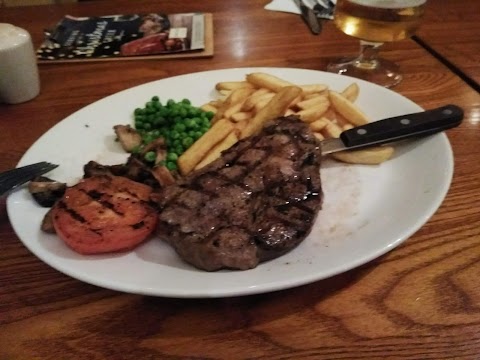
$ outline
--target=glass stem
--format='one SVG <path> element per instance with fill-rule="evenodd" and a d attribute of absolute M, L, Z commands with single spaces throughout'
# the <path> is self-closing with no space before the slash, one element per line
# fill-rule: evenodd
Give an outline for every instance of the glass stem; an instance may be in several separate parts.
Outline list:
<path fill-rule="evenodd" d="M 370 42 L 362 40 L 360 42 L 360 54 L 355 62 L 355 66 L 362 69 L 366 70 L 370 70 L 375 69 L 378 65 L 378 56 L 379 50 L 383 43 L 374 42 Z"/>

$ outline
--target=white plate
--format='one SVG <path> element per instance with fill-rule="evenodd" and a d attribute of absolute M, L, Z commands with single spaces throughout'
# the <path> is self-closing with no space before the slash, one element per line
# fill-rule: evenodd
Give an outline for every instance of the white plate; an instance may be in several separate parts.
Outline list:
<path fill-rule="evenodd" d="M 345 165 L 325 160 L 321 173 L 325 196 L 324 205 L 310 235 L 295 249 L 286 255 L 247 271 L 220 271 L 211 273 L 198 270 L 181 261 L 170 247 L 158 239 L 152 239 L 133 251 L 114 255 L 83 256 L 71 251 L 58 237 L 40 232 L 40 224 L 46 210 L 36 205 L 25 188 L 10 195 L 7 203 L 9 216 L 16 233 L 28 249 L 43 261 L 59 271 L 82 281 L 110 289 L 133 293 L 173 297 L 216 297 L 255 294 L 298 286 L 329 277 L 361 265 L 393 249 L 419 229 L 439 207 L 449 188 L 453 170 L 452 152 L 448 140 L 443 133 L 428 138 L 398 146 L 395 157 L 380 166 Z M 244 79 L 245 74 L 256 71 L 268 72 L 298 84 L 325 83 L 338 92 L 355 80 L 360 85 L 360 95 L 356 103 L 374 120 L 422 110 L 418 105 L 396 93 L 373 84 L 339 75 L 309 70 L 285 68 L 239 68 L 196 73 L 155 81 L 120 92 L 90 105 L 71 115 L 44 134 L 26 153 L 18 166 L 45 160 L 61 165 L 48 176 L 72 184 L 81 178 L 83 165 L 92 159 L 109 165 L 124 162 L 126 155 L 114 140 L 112 125 L 132 123 L 132 111 L 157 94 L 162 100 L 190 98 L 196 106 L 215 98 L 214 85 L 220 81 Z"/>

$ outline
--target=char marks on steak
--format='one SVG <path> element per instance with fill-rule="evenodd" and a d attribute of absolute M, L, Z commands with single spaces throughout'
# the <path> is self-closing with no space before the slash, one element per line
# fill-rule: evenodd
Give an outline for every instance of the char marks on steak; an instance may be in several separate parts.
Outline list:
<path fill-rule="evenodd" d="M 158 232 L 161 238 L 171 244 L 185 261 L 201 269 L 213 271 L 225 268 L 243 270 L 256 267 L 258 263 L 281 256 L 298 245 L 309 233 L 322 203 L 322 195 L 320 175 L 320 146 L 308 127 L 296 117 L 290 116 L 270 121 L 258 135 L 240 141 L 222 154 L 220 158 L 203 168 L 190 174 L 173 185 L 165 188 L 156 199 L 160 208 Z"/>

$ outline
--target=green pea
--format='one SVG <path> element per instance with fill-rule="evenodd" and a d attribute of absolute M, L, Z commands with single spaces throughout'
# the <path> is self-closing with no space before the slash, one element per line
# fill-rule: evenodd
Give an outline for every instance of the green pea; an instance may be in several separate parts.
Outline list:
<path fill-rule="evenodd" d="M 144 155 L 144 159 L 148 162 L 154 162 L 156 158 L 156 155 L 154 151 L 150 151 L 148 152 Z"/>
<path fill-rule="evenodd" d="M 190 118 L 192 119 L 187 119 L 185 122 L 185 126 L 190 129 L 193 129 L 191 128 L 195 127 L 196 123 L 195 118 Z"/>
<path fill-rule="evenodd" d="M 171 108 L 169 112 L 169 117 L 173 118 L 172 119 L 178 116 L 179 116 L 179 112 L 177 108 Z"/>
<path fill-rule="evenodd" d="M 169 111 L 166 107 L 162 107 L 158 110 L 157 115 L 164 117 L 168 116 Z"/>
<path fill-rule="evenodd" d="M 162 127 L 165 123 L 165 119 L 161 116 L 159 116 L 157 115 L 153 120 L 152 122 L 154 126 L 156 126 L 158 128 Z"/>
<path fill-rule="evenodd" d="M 151 134 L 147 133 L 149 134 L 144 135 L 142 138 L 142 142 L 146 144 L 147 144 L 151 143 L 154 139 L 151 135 Z"/>
<path fill-rule="evenodd" d="M 214 117 L 215 114 L 213 112 L 209 111 L 205 113 L 207 118 L 210 120 Z"/>
<path fill-rule="evenodd" d="M 197 115 L 197 113 L 196 108 L 192 107 L 191 106 L 188 110 L 188 117 L 193 117 Z"/>
<path fill-rule="evenodd" d="M 179 116 L 181 116 L 183 118 L 187 117 L 188 113 L 187 109 L 183 108 L 180 108 L 179 111 Z"/>
<path fill-rule="evenodd" d="M 178 122 L 174 125 L 174 129 L 178 132 L 185 132 L 186 128 L 187 127 L 183 124 L 184 123 Z"/>
<path fill-rule="evenodd" d="M 205 126 L 207 126 L 205 125 L 210 126 L 210 120 L 208 118 L 204 117 L 202 117 L 201 120 L 201 125 Z"/>
<path fill-rule="evenodd" d="M 136 121 L 144 121 L 145 119 L 145 115 L 141 114 L 138 114 L 134 115 L 135 122 Z"/>
<path fill-rule="evenodd" d="M 171 152 L 169 154 L 168 152 L 166 159 L 170 161 L 176 161 L 178 160 L 178 156 L 177 153 Z"/>
<path fill-rule="evenodd" d="M 167 161 L 166 165 L 167 169 L 171 170 L 169 171 L 173 171 L 177 170 L 177 166 L 175 162 L 171 161 Z"/>
<path fill-rule="evenodd" d="M 136 154 L 140 153 L 141 149 L 141 146 L 139 145 L 137 145 L 133 147 L 131 151 L 131 153 Z"/>
<path fill-rule="evenodd" d="M 190 147 L 193 144 L 194 140 L 192 137 L 185 137 L 182 141 L 182 145 L 186 148 Z"/>
<path fill-rule="evenodd" d="M 174 152 L 179 155 L 184 154 L 182 153 L 186 150 L 185 149 L 182 145 L 177 145 L 179 146 L 175 146 L 173 149 Z"/>

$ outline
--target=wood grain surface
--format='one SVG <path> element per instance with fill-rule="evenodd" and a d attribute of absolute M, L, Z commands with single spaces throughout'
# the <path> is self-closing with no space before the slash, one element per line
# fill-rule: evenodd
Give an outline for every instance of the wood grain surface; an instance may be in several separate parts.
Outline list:
<path fill-rule="evenodd" d="M 445 59 L 459 71 L 465 77 L 472 80 L 473 86 L 478 92 L 480 90 L 480 1 L 475 0 L 469 1 L 434 0 L 427 3 L 426 18 L 418 33 L 418 37 L 430 47 L 432 51 L 436 53 Z"/>
<path fill-rule="evenodd" d="M 404 81 L 394 90 L 426 108 L 455 103 L 465 108 L 465 118 L 461 127 L 447 131 L 455 157 L 455 171 L 449 193 L 436 214 L 415 234 L 397 249 L 361 267 L 328 279 L 292 289 L 259 295 L 218 299 L 168 299 L 120 293 L 80 282 L 58 272 L 39 260 L 22 245 L 9 223 L 3 199 L 0 204 L 0 359 L 378 359 L 480 359 L 480 164 L 478 150 L 480 143 L 480 95 L 440 61 L 411 39 L 385 46 L 384 56 L 399 63 L 404 73 Z M 43 30 L 66 14 L 83 15 L 161 11 L 167 12 L 202 11 L 214 13 L 215 55 L 210 59 L 117 61 L 106 63 L 86 63 L 41 65 L 40 69 L 42 92 L 35 100 L 19 105 L 0 105 L 0 171 L 14 167 L 26 150 L 48 129 L 75 111 L 106 96 L 142 83 L 171 76 L 205 70 L 250 66 L 290 67 L 323 70 L 331 58 L 357 52 L 357 41 L 342 34 L 327 22 L 320 37 L 312 35 L 298 16 L 263 10 L 268 1 L 250 0 L 161 1 L 96 0 L 67 5 L 55 5 L 1 9 L 0 22 L 13 23 L 30 31 L 36 45 L 40 45 Z M 462 33 L 461 20 L 449 26 L 452 40 L 456 31 Z"/>

